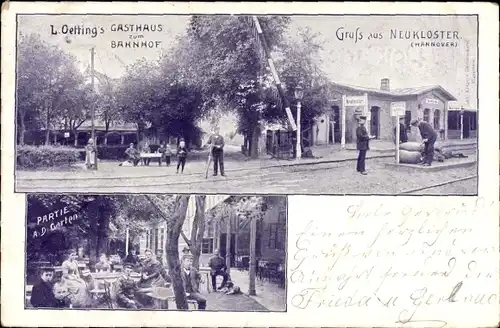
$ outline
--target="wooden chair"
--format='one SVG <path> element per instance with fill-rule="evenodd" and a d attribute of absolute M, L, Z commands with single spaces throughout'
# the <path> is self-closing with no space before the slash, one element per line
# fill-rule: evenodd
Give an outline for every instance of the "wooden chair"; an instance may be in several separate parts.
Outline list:
<path fill-rule="evenodd" d="M 169 287 L 153 287 L 152 297 L 153 297 L 159 306 L 164 308 L 167 309 L 169 308 L 169 301 L 176 303 L 175 302 L 175 297 L 173 289 L 173 286 Z M 198 303 L 194 300 L 189 300 L 188 298 L 187 303 L 188 303 L 188 307 L 191 306 L 196 310 L 198 309 Z"/>
<path fill-rule="evenodd" d="M 26 285 L 25 292 L 25 308 L 31 308 L 32 306 L 30 300 L 31 302 L 31 297 L 32 293 L 33 285 Z"/>

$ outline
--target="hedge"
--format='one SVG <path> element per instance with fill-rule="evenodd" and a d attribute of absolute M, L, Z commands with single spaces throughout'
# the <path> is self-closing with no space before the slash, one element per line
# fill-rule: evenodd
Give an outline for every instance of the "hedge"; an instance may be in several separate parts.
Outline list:
<path fill-rule="evenodd" d="M 18 145 L 16 149 L 17 161 L 18 168 L 23 169 L 34 169 L 50 167 L 58 167 L 71 166 L 79 161 L 80 150 L 68 147 L 44 146 L 38 146 Z"/>

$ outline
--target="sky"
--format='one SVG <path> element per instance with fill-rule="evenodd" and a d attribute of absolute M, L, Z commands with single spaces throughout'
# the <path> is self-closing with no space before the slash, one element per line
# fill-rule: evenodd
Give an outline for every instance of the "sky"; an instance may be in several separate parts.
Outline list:
<path fill-rule="evenodd" d="M 427 16 L 294 16 L 289 31 L 290 36 L 295 37 L 299 28 L 309 27 L 311 31 L 320 33 L 323 46 L 320 54 L 322 70 L 332 81 L 367 87 L 379 88 L 381 78 L 390 78 L 391 88 L 403 88 L 433 85 L 441 85 L 458 99 L 458 103 L 475 108 L 477 107 L 477 49 L 477 25 L 475 17 Z M 90 47 L 94 46 L 96 50 L 95 69 L 112 77 L 118 77 L 124 73 L 126 65 L 130 64 L 143 57 L 152 60 L 157 59 L 163 49 L 171 47 L 176 37 L 182 36 L 186 32 L 188 16 L 165 15 L 161 16 L 143 16 L 121 15 L 108 16 L 90 15 L 32 15 L 18 17 L 18 34 L 38 33 L 42 39 L 54 44 L 77 57 L 82 71 L 90 61 Z M 449 31 L 449 37 L 459 37 L 448 41 L 457 43 L 452 47 L 412 47 L 412 42 L 421 42 L 421 40 L 391 38 L 391 31 L 399 33 L 409 31 L 412 38 L 416 36 L 413 32 L 425 34 L 429 31 Z M 142 39 L 134 41 L 160 42 L 158 48 L 124 49 L 112 48 L 112 42 L 132 41 L 131 35 L 143 35 Z M 102 29 L 103 33 L 96 36 L 88 35 L 64 35 L 65 27 L 78 26 Z M 155 26 L 158 31 L 140 32 L 111 31 L 119 24 L 126 25 L 143 25 Z M 341 31 L 350 32 L 343 40 L 339 40 Z M 434 41 L 439 43 L 447 41 L 440 38 Z M 370 34 L 383 38 L 368 38 Z M 349 37 L 358 36 L 356 40 Z M 158 25 L 162 26 L 160 32 Z"/>

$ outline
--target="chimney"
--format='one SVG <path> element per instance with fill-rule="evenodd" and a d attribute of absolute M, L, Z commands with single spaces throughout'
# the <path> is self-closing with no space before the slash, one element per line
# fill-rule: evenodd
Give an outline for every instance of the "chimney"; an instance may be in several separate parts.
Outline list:
<path fill-rule="evenodd" d="M 381 90 L 386 91 L 390 91 L 390 82 L 389 78 L 385 78 L 381 79 L 380 91 Z"/>

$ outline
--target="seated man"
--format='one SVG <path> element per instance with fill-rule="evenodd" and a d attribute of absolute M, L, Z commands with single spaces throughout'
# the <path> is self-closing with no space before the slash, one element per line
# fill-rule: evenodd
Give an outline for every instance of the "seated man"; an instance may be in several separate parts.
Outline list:
<path fill-rule="evenodd" d="M 206 306 L 206 300 L 199 292 L 197 286 L 192 282 L 196 281 L 200 281 L 201 277 L 199 273 L 196 269 L 192 267 L 192 255 L 184 255 L 182 261 L 181 276 L 186 294 L 188 300 L 194 300 L 197 302 L 199 310 L 205 310 Z"/>
<path fill-rule="evenodd" d="M 52 281 L 54 274 L 54 269 L 49 267 L 40 268 L 40 280 L 34 285 L 32 290 L 30 302 L 36 308 L 62 308 L 66 306 L 66 302 L 62 299 L 57 299 L 54 293 L 54 287 Z"/>
<path fill-rule="evenodd" d="M 213 255 L 209 260 L 208 266 L 211 268 L 211 273 L 212 287 L 214 291 L 220 290 L 220 289 L 224 288 L 228 280 L 227 267 L 224 258 L 219 255 L 220 253 L 218 249 L 216 249 Z M 223 281 L 221 285 L 217 290 L 216 285 L 216 276 L 223 276 Z"/>
<path fill-rule="evenodd" d="M 136 282 L 130 277 L 133 270 L 133 265 L 127 262 L 124 266 L 123 274 L 116 282 L 116 299 L 119 306 L 121 307 L 133 309 L 138 309 L 142 308 L 142 304 L 136 300 L 135 294 L 139 289 Z"/>
<path fill-rule="evenodd" d="M 125 153 L 128 157 L 128 161 L 131 163 L 133 163 L 133 166 L 137 166 L 140 161 L 140 152 L 135 148 L 133 143 L 132 143 L 128 146 L 130 147 L 126 149 Z"/>

